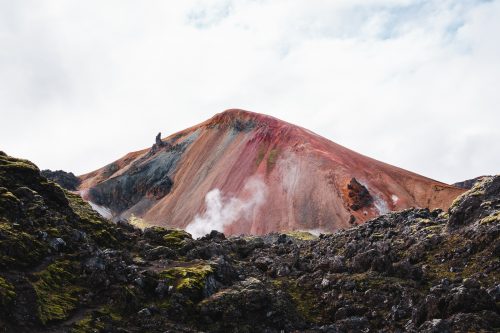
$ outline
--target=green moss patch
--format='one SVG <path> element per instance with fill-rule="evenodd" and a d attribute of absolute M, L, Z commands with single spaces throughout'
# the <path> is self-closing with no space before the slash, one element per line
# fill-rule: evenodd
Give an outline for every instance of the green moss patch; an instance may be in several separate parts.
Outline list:
<path fill-rule="evenodd" d="M 415 287 L 415 281 L 389 276 L 381 276 L 376 273 L 372 271 L 367 271 L 367 272 L 351 274 L 340 274 L 338 278 L 342 277 L 342 279 L 348 279 L 356 283 L 356 289 L 361 291 L 365 291 L 369 289 L 376 289 L 391 288 L 395 284 L 403 285 L 411 287 Z"/>
<path fill-rule="evenodd" d="M 73 333 L 89 333 L 100 332 L 105 330 L 106 326 L 105 322 L 120 322 L 124 319 L 121 314 L 109 306 L 104 306 L 100 308 L 89 313 L 82 319 L 73 324 L 71 331 Z"/>
<path fill-rule="evenodd" d="M 129 217 L 129 223 L 134 226 L 143 230 L 147 227 L 151 227 L 150 226 L 144 219 L 138 217 L 133 214 Z"/>
<path fill-rule="evenodd" d="M 19 200 L 13 193 L 2 187 L 1 189 L 0 187 L 0 200 L 4 200 L 11 201 L 17 203 L 19 202 Z"/>
<path fill-rule="evenodd" d="M 426 227 L 421 230 L 425 231 L 432 232 L 438 231 L 441 231 L 443 229 L 444 225 L 432 225 L 427 227 Z"/>
<path fill-rule="evenodd" d="M 66 319 L 69 315 L 76 307 L 78 303 L 78 296 L 83 289 L 76 285 L 77 280 L 76 267 L 78 264 L 67 261 L 59 261 L 50 265 L 44 270 L 35 274 L 36 281 L 32 284 L 37 294 L 38 314 L 40 321 L 44 324 L 53 321 Z"/>
<path fill-rule="evenodd" d="M 425 225 L 431 224 L 435 224 L 436 223 L 432 220 L 427 218 L 417 218 L 416 217 L 415 222 L 418 223 Z"/>
<path fill-rule="evenodd" d="M 4 307 L 7 306 L 12 303 L 12 302 L 16 297 L 15 289 L 14 288 L 7 280 L 2 277 L 0 277 L 0 306 Z"/>
<path fill-rule="evenodd" d="M 199 264 L 185 267 L 175 267 L 165 270 L 160 273 L 160 277 L 167 280 L 171 282 L 178 291 L 201 291 L 205 286 L 206 280 L 209 274 L 213 273 L 213 268 L 208 264 Z"/>
<path fill-rule="evenodd" d="M 99 320 L 97 320 L 90 315 L 88 315 L 88 316 L 74 324 L 73 328 L 71 330 L 72 333 L 89 333 L 100 332 L 104 330 L 105 328 L 105 323 L 104 323 Z"/>
<path fill-rule="evenodd" d="M 117 240 L 115 236 L 116 230 L 116 226 L 111 222 L 102 218 L 99 214 L 92 209 L 88 203 L 83 200 L 80 196 L 69 192 L 65 193 L 70 206 L 80 219 L 80 221 L 76 221 L 78 228 L 83 230 L 99 244 L 99 245 L 109 247 L 117 246 L 119 242 Z"/>
<path fill-rule="evenodd" d="M 318 237 L 314 235 L 309 232 L 305 231 L 295 230 L 296 231 L 291 231 L 284 233 L 287 235 L 291 237 L 299 240 L 308 241 L 318 239 Z"/>
<path fill-rule="evenodd" d="M 384 234 L 382 233 L 372 233 L 370 237 L 372 239 L 373 239 L 377 240 L 382 239 L 384 238 Z"/>
<path fill-rule="evenodd" d="M 321 313 L 317 306 L 318 303 L 317 296 L 306 289 L 299 286 L 297 284 L 295 281 L 289 281 L 285 279 L 281 280 L 272 280 L 273 285 L 281 289 L 286 291 L 293 301 L 297 311 L 303 319 L 309 322 L 313 323 L 317 323 L 321 322 Z"/>
<path fill-rule="evenodd" d="M 7 267 L 13 264 L 22 267 L 39 262 L 43 257 L 47 250 L 47 245 L 37 240 L 36 238 L 29 234 L 16 229 L 6 220 L 0 218 L 0 267 Z"/>
<path fill-rule="evenodd" d="M 479 222 L 480 226 L 481 225 L 487 224 L 495 222 L 500 222 L 500 212 L 496 212 L 495 214 L 482 218 Z"/>
<path fill-rule="evenodd" d="M 166 246 L 167 246 L 174 249 L 182 247 L 187 239 L 192 239 L 191 235 L 185 231 L 180 229 L 170 229 L 163 237 Z"/>
<path fill-rule="evenodd" d="M 0 166 L 0 170 L 9 172 L 7 171 L 17 170 L 15 171 L 24 170 L 34 171 L 38 172 L 39 170 L 37 166 L 33 163 L 27 160 L 18 158 L 14 158 L 9 156 L 2 156 Z"/>

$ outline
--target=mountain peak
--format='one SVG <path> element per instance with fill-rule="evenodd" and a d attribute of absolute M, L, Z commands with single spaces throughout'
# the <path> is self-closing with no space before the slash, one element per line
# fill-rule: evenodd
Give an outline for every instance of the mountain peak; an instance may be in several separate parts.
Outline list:
<path fill-rule="evenodd" d="M 228 109 L 224 111 L 219 113 L 218 113 L 208 120 L 208 126 L 211 127 L 215 126 L 220 127 L 231 127 L 237 130 L 249 130 L 253 129 L 257 127 L 264 127 L 275 126 L 279 123 L 285 123 L 285 122 L 271 116 L 266 115 L 241 109 Z"/>
<path fill-rule="evenodd" d="M 217 114 L 203 123 L 169 136 L 166 141 L 170 144 L 155 144 L 154 149 L 138 151 L 89 174 L 81 176 L 82 184 L 79 188 L 84 197 L 103 209 L 109 210 L 115 220 L 132 216 L 141 218 L 150 224 L 188 228 L 194 225 L 205 233 L 213 229 L 232 234 L 262 234 L 274 231 L 298 230 L 311 230 L 332 231 L 362 222 L 391 210 L 399 210 L 411 207 L 447 208 L 453 199 L 465 190 L 450 186 L 364 156 L 300 127 L 267 115 L 239 109 L 230 109 Z"/>
<path fill-rule="evenodd" d="M 234 108 L 230 108 L 232 109 L 227 109 L 221 112 L 216 114 L 214 117 L 220 116 L 230 118 L 247 118 L 256 117 L 262 114 L 242 109 Z"/>
<path fill-rule="evenodd" d="M 213 116 L 212 119 L 226 119 L 237 120 L 235 119 L 244 120 L 255 120 L 267 118 L 272 118 L 272 117 L 262 114 L 246 110 L 233 108 L 231 109 L 227 109 Z"/>

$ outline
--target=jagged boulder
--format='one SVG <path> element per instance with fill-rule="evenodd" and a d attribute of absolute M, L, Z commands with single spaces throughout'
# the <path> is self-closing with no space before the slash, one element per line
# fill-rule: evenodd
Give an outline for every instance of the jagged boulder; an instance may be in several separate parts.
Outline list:
<path fill-rule="evenodd" d="M 357 181 L 357 179 L 353 177 L 350 181 L 347 186 L 348 191 L 348 195 L 351 201 L 350 208 L 355 211 L 356 211 L 362 208 L 370 206 L 373 202 L 373 198 L 366 187 Z"/>
<path fill-rule="evenodd" d="M 449 210 L 449 220 L 448 225 L 452 230 L 476 222 L 483 224 L 500 220 L 500 216 L 497 211 L 500 207 L 500 200 L 499 196 L 500 190 L 500 176 L 495 177 L 484 177 L 482 181 L 477 183 L 472 189 L 457 198 L 452 204 Z"/>

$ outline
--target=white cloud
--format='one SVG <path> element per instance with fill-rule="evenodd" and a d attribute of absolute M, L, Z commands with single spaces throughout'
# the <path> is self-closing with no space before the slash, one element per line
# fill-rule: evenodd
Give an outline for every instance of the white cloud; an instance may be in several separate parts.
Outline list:
<path fill-rule="evenodd" d="M 498 86 L 500 82 L 500 46 L 494 38 L 500 33 L 500 1 L 343 0 L 339 1 L 250 1 L 236 0 L 167 2 L 163 1 L 32 1 L 16 2 L 0 0 L 0 148 L 9 153 L 31 159 L 43 168 L 64 169 L 80 173 L 93 170 L 132 150 L 150 146 L 157 131 L 167 134 L 191 126 L 227 108 L 238 107 L 269 114 L 300 125 L 359 152 L 437 179 L 451 182 L 487 173 L 498 173 L 500 162 L 500 132 L 497 128 L 500 121 Z"/>

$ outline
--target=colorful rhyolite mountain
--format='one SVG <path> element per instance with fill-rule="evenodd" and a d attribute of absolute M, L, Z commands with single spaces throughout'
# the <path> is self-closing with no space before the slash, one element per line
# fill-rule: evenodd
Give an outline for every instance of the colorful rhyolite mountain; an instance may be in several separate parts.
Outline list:
<path fill-rule="evenodd" d="M 269 116 L 241 110 L 232 109 L 218 114 L 205 122 L 162 139 L 158 136 L 152 148 L 130 153 L 105 167 L 81 176 L 80 194 L 103 214 L 115 219 L 138 217 L 148 224 L 184 228 L 198 237 L 214 228 L 229 234 L 263 234 L 275 231 L 297 230 L 318 231 L 331 231 L 365 221 L 386 212 L 411 207 L 446 208 L 463 190 L 381 162 L 359 154 L 302 128 Z"/>

